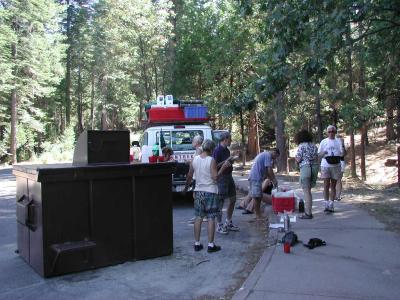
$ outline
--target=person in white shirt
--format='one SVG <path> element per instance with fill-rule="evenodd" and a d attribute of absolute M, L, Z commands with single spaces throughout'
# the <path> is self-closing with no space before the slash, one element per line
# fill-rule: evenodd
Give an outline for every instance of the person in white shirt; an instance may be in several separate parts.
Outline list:
<path fill-rule="evenodd" d="M 340 158 L 343 156 L 343 149 L 341 141 L 335 137 L 336 133 L 336 127 L 330 124 L 327 128 L 328 137 L 321 141 L 318 149 L 318 153 L 319 157 L 322 157 L 321 162 L 321 177 L 324 181 L 324 193 L 323 193 L 325 204 L 325 212 L 334 212 L 334 199 L 336 195 L 336 183 L 340 176 L 341 172 Z"/>
<path fill-rule="evenodd" d="M 200 155 L 195 156 L 190 166 L 189 172 L 187 175 L 188 178 L 186 187 L 190 184 L 193 177 L 195 174 L 196 182 L 194 193 L 194 209 L 195 213 L 194 234 L 195 239 L 194 248 L 195 251 L 199 251 L 203 249 L 203 246 L 200 242 L 201 225 L 205 216 L 208 220 L 208 247 L 207 251 L 210 253 L 221 250 L 220 246 L 215 245 L 214 241 L 215 231 L 215 218 L 220 217 L 222 213 L 220 208 L 219 201 L 217 181 L 217 177 L 228 167 L 230 167 L 230 163 L 224 163 L 218 172 L 216 162 L 212 156 L 211 156 L 215 147 L 215 143 L 211 140 L 206 139 L 202 145 L 202 151 Z"/>

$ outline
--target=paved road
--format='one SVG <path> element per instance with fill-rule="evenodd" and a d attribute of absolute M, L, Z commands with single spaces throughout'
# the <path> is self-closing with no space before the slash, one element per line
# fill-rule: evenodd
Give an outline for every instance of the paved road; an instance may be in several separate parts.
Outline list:
<path fill-rule="evenodd" d="M 240 227 L 242 231 L 224 236 L 217 236 L 216 242 L 223 247 L 221 252 L 209 254 L 205 251 L 195 253 L 192 248 L 193 238 L 193 226 L 186 222 L 192 217 L 192 210 L 191 203 L 175 203 L 173 211 L 174 241 L 174 248 L 171 256 L 148 260 L 131 262 L 104 268 L 47 279 L 43 279 L 38 275 L 14 252 L 16 247 L 15 190 L 15 180 L 10 168 L 0 170 L 0 299 L 140 299 L 229 299 L 242 284 L 252 270 L 265 248 L 265 226 L 253 222 L 253 216 L 242 215 L 240 211 L 235 211 L 234 219 Z M 202 242 L 205 243 L 206 231 L 202 232 Z"/>

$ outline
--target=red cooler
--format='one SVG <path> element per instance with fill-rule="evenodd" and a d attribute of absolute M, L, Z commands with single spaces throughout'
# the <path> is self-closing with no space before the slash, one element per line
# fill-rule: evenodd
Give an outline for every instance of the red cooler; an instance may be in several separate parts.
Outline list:
<path fill-rule="evenodd" d="M 288 191 L 286 192 L 274 192 L 272 195 L 272 208 L 274 213 L 277 213 L 287 211 L 294 211 L 295 209 L 295 199 L 293 191 Z"/>

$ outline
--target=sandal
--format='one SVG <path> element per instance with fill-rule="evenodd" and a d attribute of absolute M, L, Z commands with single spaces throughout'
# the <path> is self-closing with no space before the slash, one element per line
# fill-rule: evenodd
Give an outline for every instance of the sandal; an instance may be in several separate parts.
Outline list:
<path fill-rule="evenodd" d="M 313 217 L 313 215 L 303 214 L 304 215 L 300 215 L 299 218 L 300 219 L 312 219 Z"/>

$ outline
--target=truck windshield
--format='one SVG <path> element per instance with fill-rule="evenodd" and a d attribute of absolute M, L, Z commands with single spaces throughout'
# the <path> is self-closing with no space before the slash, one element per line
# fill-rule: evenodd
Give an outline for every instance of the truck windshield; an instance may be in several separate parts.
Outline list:
<path fill-rule="evenodd" d="M 193 146 L 192 147 L 192 142 L 193 138 L 197 135 L 204 137 L 203 135 L 203 131 L 201 130 L 178 130 L 174 131 L 162 131 L 162 136 L 164 139 L 166 145 L 171 147 L 173 151 L 186 151 L 195 150 Z M 157 141 L 160 140 L 160 132 L 157 132 Z M 162 139 L 161 137 L 161 141 L 162 143 Z"/>

